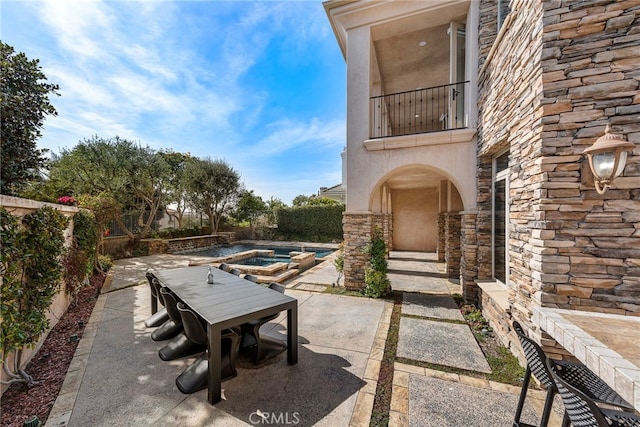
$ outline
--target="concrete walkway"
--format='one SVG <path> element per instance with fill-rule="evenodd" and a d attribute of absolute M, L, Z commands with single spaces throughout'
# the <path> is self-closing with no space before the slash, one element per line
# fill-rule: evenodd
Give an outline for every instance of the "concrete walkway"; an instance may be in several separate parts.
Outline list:
<path fill-rule="evenodd" d="M 175 388 L 174 379 L 194 358 L 163 362 L 156 353 L 164 344 L 150 340 L 151 330 L 143 326 L 149 314 L 149 290 L 144 274 L 147 268 L 172 268 L 186 266 L 194 257 L 164 255 L 117 261 L 97 302 L 67 374 L 66 380 L 47 421 L 46 426 L 141 426 L 225 426 L 265 424 L 268 418 L 271 425 L 368 426 L 393 306 L 392 302 L 319 293 L 336 281 L 337 274 L 331 262 L 323 263 L 287 284 L 287 294 L 299 299 L 299 364 L 287 366 L 285 353 L 256 368 L 242 355 L 237 364 L 238 376 L 222 384 L 224 400 L 213 407 L 206 402 L 206 390 L 185 396 Z M 511 425 L 519 388 L 435 369 L 423 368 L 409 362 L 424 360 L 439 366 L 461 366 L 465 369 L 486 372 L 488 366 L 466 326 L 462 322 L 451 296 L 457 285 L 444 278 L 432 254 L 392 253 L 390 275 L 394 289 L 405 289 L 397 357 L 408 363 L 396 363 L 389 426 L 486 426 Z M 287 324 L 283 315 L 262 329 L 263 333 L 283 338 Z M 542 394 L 532 391 L 534 407 L 528 407 L 523 420 L 534 423 L 542 405 Z"/>

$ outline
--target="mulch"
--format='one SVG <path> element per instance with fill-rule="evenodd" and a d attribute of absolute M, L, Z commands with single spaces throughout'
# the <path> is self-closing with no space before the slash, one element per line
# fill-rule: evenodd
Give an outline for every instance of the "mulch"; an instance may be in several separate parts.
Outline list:
<path fill-rule="evenodd" d="M 69 308 L 49 334 L 44 343 L 24 370 L 38 382 L 30 388 L 21 383 L 14 383 L 3 393 L 0 401 L 1 411 L 1 425 L 9 427 L 21 427 L 25 421 L 35 415 L 44 424 L 59 393 L 65 378 L 67 370 L 72 360 L 75 350 L 84 330 L 83 325 L 87 323 L 105 279 L 106 274 L 97 274 L 91 277 L 89 286 L 83 288 Z"/>

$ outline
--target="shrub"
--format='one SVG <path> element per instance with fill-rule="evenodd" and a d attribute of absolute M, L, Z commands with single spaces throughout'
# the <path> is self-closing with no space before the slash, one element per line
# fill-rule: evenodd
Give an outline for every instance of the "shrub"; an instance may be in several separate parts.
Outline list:
<path fill-rule="evenodd" d="M 382 232 L 380 228 L 376 226 L 370 244 L 365 248 L 365 252 L 369 257 L 368 262 L 368 266 L 365 270 L 365 282 L 366 286 L 363 292 L 366 296 L 377 298 L 387 295 L 391 289 L 389 280 L 387 276 L 388 265 L 386 257 L 387 255 L 387 246 L 382 236 Z"/>
<path fill-rule="evenodd" d="M 98 259 L 99 271 L 106 272 L 112 267 L 113 263 L 113 262 L 112 258 L 108 255 L 98 255 Z"/>
<path fill-rule="evenodd" d="M 342 239 L 343 234 L 342 223 L 342 218 L 345 207 L 340 204 L 337 205 L 308 205 L 296 207 L 282 207 L 277 210 L 277 219 L 278 233 L 289 239 L 294 236 L 302 240 L 311 240 L 318 241 L 336 239 Z"/>
<path fill-rule="evenodd" d="M 77 295 L 87 277 L 91 275 L 97 266 L 96 253 L 98 242 L 98 230 L 94 215 L 90 211 L 82 210 L 74 215 L 74 223 L 73 240 L 72 244 L 68 249 L 63 259 L 64 271 L 64 276 L 67 292 L 73 296 Z"/>
<path fill-rule="evenodd" d="M 3 320 L 0 324 L 0 358 L 4 361 L 9 353 L 15 353 L 13 368 L 4 365 L 5 370 L 12 380 L 8 382 L 23 382 L 29 385 L 33 384 L 33 378 L 19 368 L 22 350 L 26 346 L 32 347 L 36 345 L 40 337 L 49 328 L 49 320 L 45 315 L 60 287 L 63 267 L 60 261 L 64 253 L 64 233 L 69 221 L 64 215 L 51 207 L 46 206 L 23 217 L 21 222 L 4 208 L 0 208 L 0 235 L 2 242 L 0 249 L 0 272 L 3 277 L 1 287 L 0 316 Z"/>
<path fill-rule="evenodd" d="M 334 285 L 334 286 L 339 285 L 340 280 L 342 277 L 344 270 L 344 242 L 342 242 L 339 246 L 337 256 L 334 258 L 333 263 L 338 273 L 338 276 Z"/>

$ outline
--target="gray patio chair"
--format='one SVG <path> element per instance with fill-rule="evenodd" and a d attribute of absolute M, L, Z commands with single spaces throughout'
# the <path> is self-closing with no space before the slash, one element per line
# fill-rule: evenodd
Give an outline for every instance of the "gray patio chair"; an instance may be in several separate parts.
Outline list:
<path fill-rule="evenodd" d="M 186 394 L 190 394 L 208 387 L 208 353 L 205 351 L 195 362 L 184 370 L 176 379 L 176 385 L 181 392 Z M 238 351 L 239 335 L 229 328 L 222 331 L 221 347 L 222 357 L 221 377 L 223 381 L 233 378 L 238 375 L 235 368 L 235 355 Z M 206 328 L 202 319 L 184 303 L 180 302 L 177 307 L 182 319 L 186 334 L 190 340 L 206 346 L 207 342 L 207 335 Z"/>
<path fill-rule="evenodd" d="M 145 326 L 148 328 L 153 327 L 157 327 L 161 325 L 169 319 L 168 313 L 164 307 L 158 310 L 158 305 L 159 297 L 153 284 L 155 277 L 151 272 L 146 272 L 145 275 L 148 281 L 150 289 L 151 307 L 151 315 L 145 322 Z M 160 299 L 161 304 L 164 302 Z"/>
<path fill-rule="evenodd" d="M 565 407 L 567 416 L 571 423 L 575 427 L 640 427 L 640 417 L 628 412 L 612 410 L 600 407 L 582 391 L 573 385 L 573 375 L 571 371 L 567 370 L 565 366 L 547 358 L 547 367 L 552 376 Z"/>
<path fill-rule="evenodd" d="M 286 343 L 282 341 L 267 337 L 261 337 L 259 331 L 262 326 L 268 322 L 277 318 L 279 314 L 274 314 L 242 324 L 241 327 L 242 336 L 241 341 L 241 348 L 251 348 L 254 352 L 253 360 L 256 365 L 280 353 L 286 349 Z M 273 290 L 284 294 L 285 287 L 277 283 L 270 283 L 269 288 Z"/>
<path fill-rule="evenodd" d="M 205 346 L 200 343 L 197 343 L 189 339 L 184 330 L 184 326 L 180 312 L 178 310 L 177 305 L 180 301 L 167 287 L 161 287 L 160 292 L 165 302 L 165 306 L 170 317 L 181 328 L 181 332 L 158 351 L 159 357 L 165 361 L 169 361 L 196 354 L 204 351 Z"/>
<path fill-rule="evenodd" d="M 258 277 L 254 275 L 250 274 L 246 274 L 244 277 L 244 279 L 248 280 L 255 283 L 258 283 Z"/>
<path fill-rule="evenodd" d="M 168 319 L 160 326 L 152 332 L 151 336 L 152 340 L 157 341 L 163 341 L 171 339 L 175 337 L 184 330 L 180 322 L 176 323 L 173 319 L 172 320 L 167 310 Z M 154 278 L 152 281 L 152 285 L 154 288 L 158 299 L 165 308 L 166 310 L 166 305 L 161 290 L 162 286 L 158 280 Z"/>
<path fill-rule="evenodd" d="M 520 421 L 531 375 L 535 376 L 542 385 L 547 389 L 547 393 L 540 426 L 547 427 L 554 396 L 559 393 L 546 362 L 547 358 L 541 347 L 537 343 L 527 336 L 519 322 L 513 321 L 513 327 L 518 337 L 527 360 L 527 365 L 514 420 L 513 426 L 529 427 L 531 426 Z M 562 367 L 567 374 L 565 378 L 576 388 L 587 395 L 590 399 L 626 410 L 633 410 L 632 406 L 628 403 L 588 368 L 583 365 L 566 361 L 558 361 L 557 365 Z M 563 426 L 569 426 L 569 419 L 566 412 L 563 419 Z"/>

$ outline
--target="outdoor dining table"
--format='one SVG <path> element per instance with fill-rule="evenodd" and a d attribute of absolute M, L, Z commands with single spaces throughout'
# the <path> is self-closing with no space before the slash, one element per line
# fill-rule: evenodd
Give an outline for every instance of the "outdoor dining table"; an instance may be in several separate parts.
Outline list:
<path fill-rule="evenodd" d="M 289 365 L 296 365 L 298 357 L 298 328 L 297 313 L 298 305 L 296 299 L 216 268 L 211 268 L 214 284 L 207 283 L 209 266 L 199 266 L 182 268 L 150 271 L 162 284 L 167 287 L 181 300 L 206 321 L 208 338 L 208 401 L 212 405 L 222 400 L 221 377 L 221 331 L 257 319 L 286 310 L 287 314 L 287 361 Z"/>

